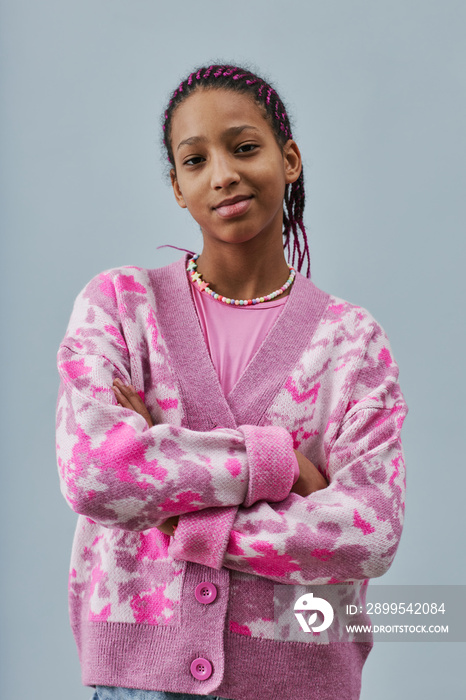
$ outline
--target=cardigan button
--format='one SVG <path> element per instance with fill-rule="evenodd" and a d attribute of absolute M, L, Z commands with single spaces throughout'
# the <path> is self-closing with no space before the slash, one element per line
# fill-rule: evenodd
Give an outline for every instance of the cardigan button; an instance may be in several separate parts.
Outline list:
<path fill-rule="evenodd" d="M 212 674 L 212 666 L 210 662 L 206 659 L 202 657 L 198 657 L 191 663 L 190 670 L 192 675 L 198 680 L 207 680 Z"/>
<path fill-rule="evenodd" d="M 195 597 L 197 601 L 203 604 L 209 604 L 213 602 L 217 596 L 217 589 L 215 585 L 209 582 L 202 582 L 196 586 L 195 593 Z"/>

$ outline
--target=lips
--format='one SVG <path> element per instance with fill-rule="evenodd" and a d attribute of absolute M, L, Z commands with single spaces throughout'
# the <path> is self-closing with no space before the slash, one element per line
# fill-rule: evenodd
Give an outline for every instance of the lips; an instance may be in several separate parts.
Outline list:
<path fill-rule="evenodd" d="M 215 207 L 215 209 L 219 216 L 223 218 L 229 218 L 243 214 L 249 209 L 252 198 L 252 196 L 240 195 L 235 197 L 223 200 L 220 204 Z"/>

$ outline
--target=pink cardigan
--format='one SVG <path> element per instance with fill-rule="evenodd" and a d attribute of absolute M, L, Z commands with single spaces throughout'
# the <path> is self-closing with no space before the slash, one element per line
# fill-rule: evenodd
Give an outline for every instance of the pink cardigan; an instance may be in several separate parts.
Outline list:
<path fill-rule="evenodd" d="M 325 635 L 319 643 L 307 634 L 300 642 L 277 638 L 274 623 L 274 584 L 303 585 L 330 583 L 362 605 L 367 579 L 384 574 L 394 558 L 402 530 L 405 481 L 400 432 L 407 409 L 397 381 L 398 371 L 386 335 L 366 310 L 325 294 L 299 273 L 282 313 L 234 389 L 225 397 L 208 354 L 191 295 L 184 258 L 162 269 L 147 270 L 131 267 L 110 270 L 94 278 L 78 297 L 57 359 L 62 380 L 57 409 L 57 451 L 62 493 L 79 516 L 73 547 L 69 588 L 71 621 L 81 661 L 83 683 L 221 696 L 238 700 L 349 700 L 359 698 L 361 671 L 372 643 L 345 643 Z M 294 447 L 308 456 L 327 477 L 330 487 L 304 498 L 290 492 L 294 477 Z M 114 376 L 135 384 L 157 425 L 149 429 L 141 416 L 117 406 L 111 388 Z M 162 534 L 156 526 L 175 513 L 181 515 L 174 539 Z"/>

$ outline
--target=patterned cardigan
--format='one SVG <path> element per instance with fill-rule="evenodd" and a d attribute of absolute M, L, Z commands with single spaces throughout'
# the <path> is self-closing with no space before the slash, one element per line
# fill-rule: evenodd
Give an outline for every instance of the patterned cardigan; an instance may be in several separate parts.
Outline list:
<path fill-rule="evenodd" d="M 323 292 L 298 272 L 284 309 L 229 396 L 224 395 L 204 341 L 191 295 L 185 256 L 173 264 L 152 270 L 126 266 L 97 275 L 79 295 L 57 357 L 61 381 L 57 409 L 57 454 L 62 493 L 79 517 L 73 545 L 69 584 L 70 618 L 80 657 L 83 683 L 221 696 L 241 700 L 351 700 L 359 697 L 362 668 L 373 642 L 343 641 L 337 634 L 301 635 L 299 642 L 278 633 L 273 591 L 286 588 L 298 597 L 310 585 L 331 583 L 346 600 L 362 605 L 368 579 L 384 575 L 393 560 L 401 537 L 404 511 L 405 474 L 400 435 L 407 408 L 397 381 L 399 373 L 384 331 L 367 311 Z M 305 454 L 326 476 L 330 486 L 304 498 L 292 492 L 294 448 Z M 111 388 L 114 377 L 135 386 L 156 423 L 151 429 L 140 415 L 118 405 Z M 181 516 L 174 538 L 161 533 L 156 527 L 173 514 Z"/>

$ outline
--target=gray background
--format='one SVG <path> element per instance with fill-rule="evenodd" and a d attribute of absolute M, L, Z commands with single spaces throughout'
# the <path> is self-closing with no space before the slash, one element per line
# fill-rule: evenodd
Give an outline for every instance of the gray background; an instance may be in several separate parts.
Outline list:
<path fill-rule="evenodd" d="M 79 665 L 67 614 L 67 575 L 75 517 L 60 494 L 54 452 L 54 412 L 57 388 L 55 356 L 78 291 L 96 272 L 125 263 L 155 268 L 179 258 L 181 252 L 155 247 L 166 242 L 200 251 L 201 235 L 175 202 L 164 175 L 159 148 L 159 118 L 168 95 L 192 66 L 216 60 L 248 62 L 275 82 L 295 118 L 295 136 L 303 153 L 308 197 L 306 219 L 311 242 L 313 278 L 319 287 L 368 308 L 387 331 L 401 369 L 401 382 L 410 410 L 403 433 L 409 480 L 405 529 L 395 562 L 380 584 L 465 584 L 463 406 L 464 309 L 466 4 L 462 0 L 318 1 L 237 0 L 234 4 L 208 1 L 102 0 L 4 0 L 1 4 L 1 222 L 3 235 L 1 268 L 3 397 L 2 404 L 2 535 L 0 696 L 8 700 L 87 700 L 92 692 L 80 685 Z M 459 698 L 464 691 L 464 644 L 379 644 L 369 657 L 363 676 L 362 700 Z"/>

